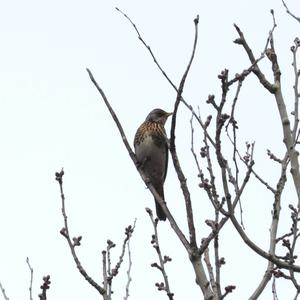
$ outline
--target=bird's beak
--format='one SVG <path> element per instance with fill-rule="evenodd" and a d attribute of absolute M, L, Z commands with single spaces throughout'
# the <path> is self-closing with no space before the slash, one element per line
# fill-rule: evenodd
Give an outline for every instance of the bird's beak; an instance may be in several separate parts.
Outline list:
<path fill-rule="evenodd" d="M 174 113 L 172 112 L 168 113 L 165 115 L 168 117 L 172 115 Z"/>

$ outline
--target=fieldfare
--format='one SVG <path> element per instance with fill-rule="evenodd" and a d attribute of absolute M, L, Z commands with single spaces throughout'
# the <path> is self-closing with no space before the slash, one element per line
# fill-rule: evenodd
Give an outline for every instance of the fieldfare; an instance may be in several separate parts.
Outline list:
<path fill-rule="evenodd" d="M 153 109 L 148 115 L 145 120 L 138 129 L 135 135 L 134 142 L 135 153 L 143 171 L 159 195 L 164 201 L 164 194 L 163 185 L 167 174 L 168 158 L 168 142 L 164 126 L 168 117 L 173 113 L 168 113 L 160 109 Z M 161 220 L 166 220 L 166 216 L 157 200 L 155 199 L 157 217 Z"/>

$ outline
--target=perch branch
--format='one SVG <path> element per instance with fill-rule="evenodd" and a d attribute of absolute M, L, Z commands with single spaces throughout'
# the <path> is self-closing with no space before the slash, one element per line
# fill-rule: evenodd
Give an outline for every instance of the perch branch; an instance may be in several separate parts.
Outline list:
<path fill-rule="evenodd" d="M 112 117 L 116 124 L 121 135 L 122 140 L 129 154 L 139 173 L 144 182 L 152 194 L 159 203 L 167 217 L 169 221 L 171 226 L 186 249 L 190 254 L 190 246 L 188 241 L 168 209 L 164 200 L 160 196 L 157 192 L 152 184 L 145 175 L 141 169 L 136 157 L 129 144 L 121 124 L 116 115 L 107 98 L 105 94 L 96 81 L 91 71 L 88 68 L 87 71 L 91 80 L 99 92 Z"/>

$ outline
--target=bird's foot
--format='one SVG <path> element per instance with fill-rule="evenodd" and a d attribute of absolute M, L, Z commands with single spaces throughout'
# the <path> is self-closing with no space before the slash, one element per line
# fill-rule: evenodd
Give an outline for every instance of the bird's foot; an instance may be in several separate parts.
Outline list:
<path fill-rule="evenodd" d="M 151 157 L 147 156 L 148 157 L 145 157 L 143 161 L 137 161 L 136 165 L 137 169 L 141 170 L 139 169 L 143 170 L 146 163 L 147 162 L 151 160 Z"/>

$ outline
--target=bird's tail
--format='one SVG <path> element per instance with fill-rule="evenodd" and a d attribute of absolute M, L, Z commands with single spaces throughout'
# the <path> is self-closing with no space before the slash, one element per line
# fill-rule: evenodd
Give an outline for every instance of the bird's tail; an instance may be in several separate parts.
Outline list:
<path fill-rule="evenodd" d="M 165 221 L 166 220 L 166 216 L 164 212 L 159 203 L 155 200 L 156 209 L 156 213 L 159 220 Z"/>
<path fill-rule="evenodd" d="M 166 216 L 162 208 L 156 199 L 155 198 L 156 212 L 157 216 L 159 220 L 165 221 L 166 220 Z M 161 194 L 162 199 L 164 199 L 164 195 L 163 188 L 162 189 L 157 191 L 159 194 L 160 196 Z"/>

